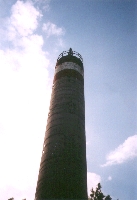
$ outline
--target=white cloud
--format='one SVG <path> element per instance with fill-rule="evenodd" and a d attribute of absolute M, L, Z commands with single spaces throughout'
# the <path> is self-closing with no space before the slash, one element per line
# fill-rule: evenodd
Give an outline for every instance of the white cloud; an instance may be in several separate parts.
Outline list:
<path fill-rule="evenodd" d="M 119 146 L 113 151 L 108 154 L 106 158 L 106 163 L 102 165 L 102 167 L 109 166 L 117 164 L 120 164 L 130 159 L 132 159 L 136 157 L 137 157 L 137 135 L 135 135 L 128 137 L 124 142 L 124 143 Z"/>
<path fill-rule="evenodd" d="M 64 46 L 65 48 L 65 44 L 63 39 L 62 38 L 58 38 L 57 42 L 57 46 L 59 46 L 63 48 Z"/>
<path fill-rule="evenodd" d="M 49 11 L 50 7 L 49 4 L 51 0 L 32 0 L 34 3 L 35 4 L 39 7 L 40 7 L 45 11 Z"/>
<path fill-rule="evenodd" d="M 59 36 L 64 35 L 65 31 L 64 32 L 63 28 L 57 27 L 58 26 L 50 22 L 46 22 L 48 23 L 44 23 L 42 28 L 43 30 L 47 35 L 47 37 L 50 37 L 52 35 Z"/>
<path fill-rule="evenodd" d="M 86 144 L 87 146 L 91 144 L 91 142 L 90 141 L 86 141 Z"/>
<path fill-rule="evenodd" d="M 90 192 L 93 187 L 95 189 L 97 185 L 97 184 L 101 182 L 101 178 L 100 175 L 99 175 L 95 173 L 87 172 L 87 182 L 88 190 L 88 194 L 89 196 L 91 192 Z"/>
<path fill-rule="evenodd" d="M 11 17 L 9 17 L 7 29 L 5 33 L 5 37 L 9 43 L 9 35 L 11 47 L 0 49 L 0 156 L 1 160 L 0 171 L 0 186 L 1 190 L 0 194 L 5 200 L 12 196 L 16 199 L 21 199 L 25 197 L 28 199 L 34 199 L 34 196 L 38 173 L 41 154 L 42 146 L 46 124 L 46 119 L 48 111 L 50 95 L 50 91 L 48 69 L 49 65 L 48 52 L 43 51 L 42 47 L 44 43 L 42 36 L 35 33 L 38 26 L 38 19 L 41 15 L 39 11 L 35 8 L 31 2 L 17 1 L 12 8 Z"/>
<path fill-rule="evenodd" d="M 39 11 L 35 8 L 31 2 L 31 1 L 25 3 L 22 1 L 20 1 L 18 0 L 15 5 L 12 6 L 11 13 L 11 17 L 9 18 L 8 25 L 8 36 L 10 40 L 12 40 L 19 35 L 20 36 L 27 36 L 33 33 L 36 29 L 38 25 L 38 18 L 40 18 L 42 16 Z"/>
<path fill-rule="evenodd" d="M 112 179 L 111 175 L 110 177 L 109 175 L 108 180 L 111 181 Z"/>

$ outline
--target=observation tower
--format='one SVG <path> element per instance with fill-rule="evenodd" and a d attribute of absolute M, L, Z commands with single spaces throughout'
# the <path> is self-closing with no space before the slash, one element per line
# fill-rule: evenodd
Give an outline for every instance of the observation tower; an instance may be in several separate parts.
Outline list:
<path fill-rule="evenodd" d="M 70 48 L 69 51 L 63 51 L 59 56 L 56 63 L 50 105 L 46 129 L 44 142 L 43 147 L 41 160 L 39 173 L 36 190 L 35 200 L 48 200 L 52 199 L 54 200 L 59 199 L 66 200 L 64 199 L 75 200 L 87 200 L 87 178 L 86 155 L 85 128 L 85 112 L 84 89 L 84 77 L 83 60 L 81 55 Z"/>

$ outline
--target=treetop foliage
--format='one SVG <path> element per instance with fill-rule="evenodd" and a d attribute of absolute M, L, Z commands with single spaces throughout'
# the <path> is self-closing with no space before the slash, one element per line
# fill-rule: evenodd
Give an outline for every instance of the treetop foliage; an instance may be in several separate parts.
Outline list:
<path fill-rule="evenodd" d="M 100 183 L 98 183 L 98 184 L 95 191 L 92 189 L 94 188 L 92 188 L 89 200 L 112 200 L 112 197 L 111 199 L 110 195 L 105 196 L 102 192 L 101 189 L 102 188 Z"/>

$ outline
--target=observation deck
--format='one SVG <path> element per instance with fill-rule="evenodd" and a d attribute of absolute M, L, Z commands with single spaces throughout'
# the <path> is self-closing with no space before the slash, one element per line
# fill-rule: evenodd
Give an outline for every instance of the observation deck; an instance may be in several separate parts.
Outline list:
<path fill-rule="evenodd" d="M 57 61 L 56 66 L 61 64 L 65 62 L 73 62 L 77 64 L 83 69 L 83 59 L 81 55 L 77 52 L 72 50 L 72 48 L 70 48 L 69 51 L 63 51 L 58 57 Z"/>

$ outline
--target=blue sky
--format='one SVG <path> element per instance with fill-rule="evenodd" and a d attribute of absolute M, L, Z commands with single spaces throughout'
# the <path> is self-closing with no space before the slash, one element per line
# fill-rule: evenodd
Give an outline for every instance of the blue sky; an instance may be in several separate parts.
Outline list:
<path fill-rule="evenodd" d="M 136 70 L 137 22 L 137 8 L 136 1 L 132 0 L 58 0 L 17 0 L 0 0 L 0 106 L 0 158 L 1 162 L 0 171 L 0 200 L 7 199 L 13 197 L 17 200 L 25 198 L 29 200 L 33 200 L 34 198 L 41 155 L 44 135 L 54 73 L 54 69 L 57 57 L 61 52 L 70 48 L 80 53 L 84 60 L 86 125 L 87 157 L 88 179 L 88 191 L 100 181 L 104 194 L 110 194 L 113 200 L 137 200 L 137 194 L 137 126 L 136 120 L 137 110 L 137 74 Z"/>

